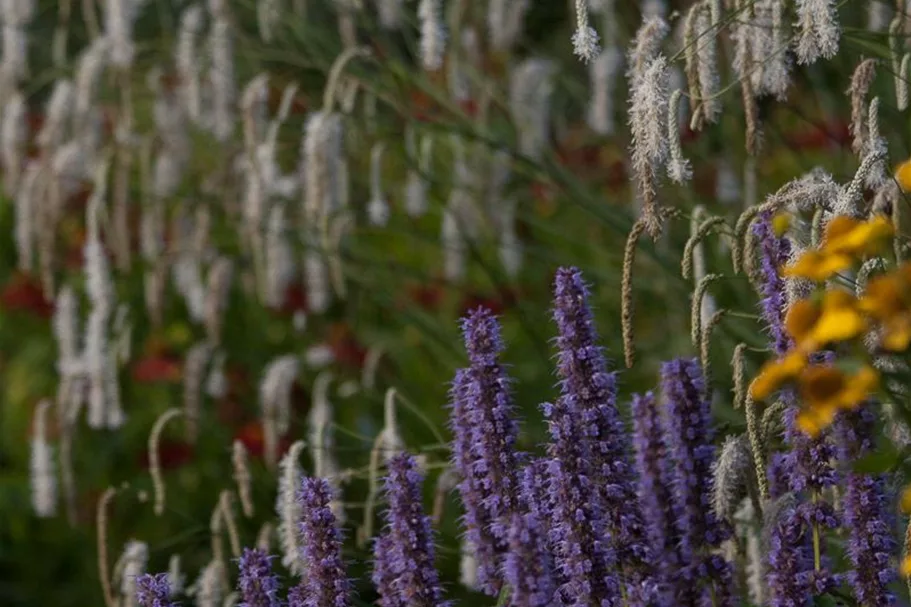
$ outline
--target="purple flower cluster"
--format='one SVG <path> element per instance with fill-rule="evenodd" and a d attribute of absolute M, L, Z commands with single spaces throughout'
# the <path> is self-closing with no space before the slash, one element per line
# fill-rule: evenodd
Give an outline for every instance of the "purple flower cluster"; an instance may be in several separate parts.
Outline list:
<path fill-rule="evenodd" d="M 465 511 L 465 522 L 469 539 L 475 547 L 479 566 L 479 583 L 488 594 L 497 595 L 502 583 L 501 567 L 508 541 L 507 536 L 512 514 L 516 512 L 517 488 L 517 458 L 514 449 L 518 428 L 514 419 L 510 380 L 497 359 L 503 348 L 499 325 L 494 315 L 482 307 L 469 313 L 461 324 L 470 366 L 458 372 L 451 388 L 452 406 L 453 460 L 463 476 L 459 488 Z"/>
<path fill-rule="evenodd" d="M 544 522 L 540 516 L 541 512 L 539 500 L 543 497 L 540 492 L 541 472 L 533 462 L 526 466 L 522 473 L 520 499 L 520 512 L 514 513 L 510 524 L 508 537 L 509 549 L 504 562 L 504 577 L 510 588 L 509 600 L 512 607 L 547 607 L 553 604 L 556 585 L 553 575 L 553 564 L 550 551 L 547 544 Z"/>
<path fill-rule="evenodd" d="M 393 457 L 388 464 L 389 471 L 385 488 L 388 505 L 385 531 L 375 544 L 375 557 L 374 582 L 380 594 L 379 604 L 383 607 L 441 607 L 445 605 L 437 571 L 434 564 L 433 536 L 429 518 L 423 511 L 421 490 L 423 479 L 412 456 L 401 452 Z"/>
<path fill-rule="evenodd" d="M 780 269 L 789 259 L 791 251 L 790 243 L 787 239 L 776 237 L 771 222 L 771 212 L 762 212 L 751 228 L 759 244 L 762 275 L 763 280 L 760 286 L 762 314 L 772 338 L 773 349 L 778 356 L 784 355 L 792 346 L 792 341 L 785 328 L 784 320 L 786 308 L 786 292 Z"/>
<path fill-rule="evenodd" d="M 332 488 L 324 478 L 304 478 L 297 495 L 303 516 L 300 525 L 300 530 L 305 579 L 289 593 L 289 607 L 347 607 L 350 603 L 351 586 L 342 557 L 342 536 L 330 506 L 333 499 Z"/>
<path fill-rule="evenodd" d="M 141 607 L 177 607 L 170 599 L 170 588 L 167 574 L 163 573 L 153 575 L 151 574 L 143 574 L 137 577 L 135 583 L 137 596 L 136 597 L 137 601 Z"/>
<path fill-rule="evenodd" d="M 607 363 L 598 342 L 598 336 L 588 302 L 589 292 L 580 272 L 574 268 L 560 268 L 555 275 L 553 316 L 558 330 L 556 344 L 558 349 L 557 370 L 560 380 L 562 408 L 578 412 L 582 426 L 579 439 L 590 443 L 592 459 L 591 477 L 599 491 L 605 515 L 606 530 L 617 559 L 627 567 L 636 567 L 648 562 L 647 542 L 637 502 L 635 476 L 631 460 L 628 434 L 616 406 L 616 382 L 614 374 L 607 372 Z"/>
<path fill-rule="evenodd" d="M 709 402 L 705 395 L 705 387 L 699 362 L 694 359 L 676 359 L 663 364 L 661 369 L 662 389 L 666 405 L 665 447 L 674 464 L 671 483 L 673 509 L 675 516 L 680 573 L 677 588 L 677 602 L 682 605 L 696 605 L 702 600 L 700 593 L 710 592 L 716 605 L 728 604 L 732 599 L 730 563 L 712 557 L 707 553 L 729 536 L 729 530 L 715 515 L 712 508 L 711 488 L 714 451 Z M 699 588 L 699 581 L 708 584 L 706 588 Z"/>
<path fill-rule="evenodd" d="M 245 548 L 239 560 L 239 589 L 242 600 L 237 607 L 280 607 L 282 603 L 278 597 L 279 583 L 277 577 L 272 574 L 271 561 L 273 557 L 258 549 Z"/>
<path fill-rule="evenodd" d="M 846 473 L 843 506 L 843 522 L 848 531 L 847 553 L 853 569 L 846 575 L 859 604 L 879 606 L 894 605 L 897 599 L 888 586 L 896 577 L 896 571 L 891 561 L 897 549 L 890 513 L 891 500 L 886 488 L 886 479 L 881 475 L 864 474 L 850 470 Z M 837 424 L 840 448 L 839 458 L 848 466 L 873 451 L 873 435 L 875 420 L 872 403 L 868 403 L 858 409 L 840 414 Z"/>

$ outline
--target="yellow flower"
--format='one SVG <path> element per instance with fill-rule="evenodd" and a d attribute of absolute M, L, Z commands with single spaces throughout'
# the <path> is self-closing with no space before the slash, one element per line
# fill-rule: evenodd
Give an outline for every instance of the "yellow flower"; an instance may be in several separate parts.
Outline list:
<path fill-rule="evenodd" d="M 900 499 L 900 503 L 901 511 L 905 514 L 911 514 L 911 485 L 907 485 L 903 490 Z"/>
<path fill-rule="evenodd" d="M 877 371 L 871 367 L 865 366 L 851 376 L 847 375 L 838 367 L 817 365 L 808 367 L 797 378 L 798 390 L 803 406 L 797 418 L 798 427 L 811 436 L 816 436 L 820 431 L 831 423 L 838 411 L 854 408 L 876 390 L 879 384 L 879 377 Z"/>
<path fill-rule="evenodd" d="M 836 289 L 826 291 L 824 296 L 819 319 L 807 337 L 807 343 L 803 346 L 813 351 L 826 343 L 846 341 L 862 335 L 867 330 L 867 321 L 860 313 L 857 304 L 857 300 L 848 292 Z"/>
<path fill-rule="evenodd" d="M 911 191 L 911 158 L 898 166 L 895 173 L 895 178 L 903 191 L 907 192 Z"/>
<path fill-rule="evenodd" d="M 911 343 L 911 264 L 906 263 L 896 271 L 884 276 L 876 277 L 868 283 L 865 294 L 860 301 L 860 308 L 880 323 L 882 328 L 881 341 L 882 348 L 892 351 L 904 351 Z"/>
<path fill-rule="evenodd" d="M 821 309 L 816 301 L 809 299 L 804 299 L 794 302 L 788 309 L 785 318 L 785 327 L 788 333 L 796 343 L 800 343 L 806 339 L 814 328 L 820 317 L 821 313 Z"/>
<path fill-rule="evenodd" d="M 900 567 L 900 573 L 902 577 L 911 577 L 911 556 L 905 556 L 902 560 Z"/>
<path fill-rule="evenodd" d="M 889 218 L 882 214 L 878 214 L 864 223 L 846 216 L 838 216 L 832 219 L 827 227 L 822 249 L 825 253 L 838 254 L 861 255 L 874 253 L 878 251 L 885 240 L 893 234 L 893 227 Z"/>
<path fill-rule="evenodd" d="M 803 352 L 796 350 L 780 359 L 766 362 L 759 374 L 750 385 L 750 396 L 755 400 L 765 400 L 785 384 L 797 378 L 807 364 L 807 358 Z"/>
<path fill-rule="evenodd" d="M 883 215 L 877 215 L 868 221 L 861 221 L 848 216 L 837 216 L 828 223 L 821 248 L 815 251 L 808 251 L 792 264 L 784 268 L 783 273 L 785 277 L 802 277 L 818 282 L 826 280 L 838 273 L 851 267 L 859 257 L 877 252 L 888 237 L 893 234 L 893 228 L 889 219 Z"/>
<path fill-rule="evenodd" d="M 782 272 L 784 277 L 795 278 L 804 278 L 818 282 L 824 281 L 836 274 L 849 268 L 854 264 L 851 255 L 841 254 L 828 254 L 822 251 L 807 251 L 792 264 L 785 267 Z"/>
<path fill-rule="evenodd" d="M 777 238 L 782 238 L 790 226 L 791 218 L 789 214 L 785 213 L 778 213 L 772 217 L 771 223 L 773 232 Z"/>

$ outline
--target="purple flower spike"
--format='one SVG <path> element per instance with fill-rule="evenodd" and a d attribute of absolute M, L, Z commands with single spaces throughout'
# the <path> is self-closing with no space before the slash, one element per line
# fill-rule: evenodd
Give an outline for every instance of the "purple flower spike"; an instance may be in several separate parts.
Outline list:
<path fill-rule="evenodd" d="M 502 585 L 501 566 L 507 547 L 507 532 L 511 514 L 516 511 L 517 488 L 516 471 L 518 467 L 514 449 L 518 428 L 514 419 L 510 381 L 498 358 L 502 348 L 499 325 L 493 313 L 479 307 L 462 320 L 462 329 L 470 363 L 468 368 L 458 371 L 451 390 L 451 426 L 454 434 L 453 461 L 462 477 L 459 489 L 465 512 L 464 521 L 469 540 L 476 549 L 479 584 L 488 595 L 497 595 Z"/>
<path fill-rule="evenodd" d="M 670 466 L 663 440 L 660 417 L 655 398 L 651 391 L 643 395 L 634 394 L 631 407 L 634 430 L 634 443 L 639 480 L 639 499 L 652 553 L 662 555 L 657 563 L 662 581 L 660 588 L 665 591 L 671 582 L 677 559 L 676 549 L 677 535 L 674 523 L 670 484 Z"/>
<path fill-rule="evenodd" d="M 278 597 L 279 583 L 277 578 L 272 572 L 271 560 L 273 557 L 258 549 L 245 548 L 239 560 L 239 578 L 238 587 L 242 600 L 237 607 L 279 607 L 283 604 Z"/>
<path fill-rule="evenodd" d="M 896 596 L 890 591 L 889 586 L 897 577 L 895 568 L 892 562 L 898 547 L 894 538 L 891 511 L 891 500 L 886 490 L 885 478 L 881 475 L 866 474 L 850 471 L 846 475 L 843 505 L 844 526 L 848 531 L 847 553 L 853 569 L 847 577 L 859 604 L 879 607 L 897 604 Z M 875 416 L 872 404 L 865 404 L 858 410 L 842 412 L 836 425 L 840 443 L 839 456 L 848 467 L 862 457 L 872 452 L 875 426 Z"/>
<path fill-rule="evenodd" d="M 772 343 L 775 353 L 779 356 L 784 355 L 792 346 L 791 339 L 785 328 L 784 321 L 786 306 L 785 284 L 779 270 L 788 262 L 791 250 L 790 243 L 787 239 L 776 237 L 771 222 L 771 212 L 762 212 L 752 227 L 753 233 L 760 245 L 761 270 L 762 282 L 760 290 L 762 295 L 761 306 L 762 314 L 772 338 Z"/>
<path fill-rule="evenodd" d="M 732 592 L 731 585 L 730 564 L 723 560 L 707 556 L 708 549 L 717 546 L 729 536 L 729 529 L 716 516 L 712 509 L 711 488 L 714 451 L 709 402 L 705 397 L 704 382 L 698 361 L 694 359 L 676 359 L 662 364 L 661 373 L 663 394 L 666 401 L 665 444 L 674 463 L 672 486 L 678 545 L 680 571 L 677 588 L 677 600 L 680 605 L 696 604 L 698 600 L 698 581 L 712 585 L 716 605 L 723 605 Z"/>
<path fill-rule="evenodd" d="M 812 604 L 812 595 L 808 590 L 808 579 L 807 572 L 813 570 L 813 559 L 809 536 L 806 532 L 801 517 L 790 496 L 784 496 L 765 514 L 770 519 L 766 524 L 769 529 L 767 533 L 767 580 L 769 593 L 770 607 L 804 607 Z"/>
<path fill-rule="evenodd" d="M 140 607 L 176 607 L 170 597 L 170 589 L 167 573 L 153 574 L 143 574 L 137 577 L 135 582 L 136 586 L 137 598 Z"/>
<path fill-rule="evenodd" d="M 386 528 L 383 535 L 375 543 L 375 566 L 373 580 L 380 594 L 379 606 L 384 607 L 440 607 L 448 604 L 443 599 L 438 573 L 434 564 L 433 536 L 429 517 L 425 515 L 422 505 L 422 488 L 423 479 L 412 456 L 401 452 L 388 463 L 389 472 L 386 481 L 386 494 L 389 507 L 386 513 Z"/>
<path fill-rule="evenodd" d="M 520 495 L 521 513 L 514 514 L 509 529 L 509 551 L 506 556 L 504 567 L 505 579 L 510 588 L 509 599 L 511 607 L 548 607 L 553 604 L 556 587 L 553 575 L 553 564 L 551 554 L 547 545 L 545 529 L 540 518 L 540 473 L 536 462 L 532 462 L 523 470 Z"/>
<path fill-rule="evenodd" d="M 289 607 L 347 607 L 350 603 L 351 587 L 342 558 L 342 536 L 330 507 L 333 497 L 331 486 L 324 478 L 304 478 L 297 495 L 297 499 L 301 507 L 302 517 L 300 528 L 302 547 L 303 570 L 306 574 L 305 580 L 289 593 Z"/>
<path fill-rule="evenodd" d="M 607 362 L 598 343 L 598 335 L 588 303 L 589 294 L 580 270 L 571 267 L 558 269 L 555 276 L 553 317 L 557 325 L 558 371 L 561 389 L 561 400 L 567 401 L 569 407 L 580 413 L 584 439 L 591 443 L 592 460 L 592 479 L 598 489 L 604 508 L 606 529 L 618 560 L 624 568 L 636 568 L 649 562 L 646 535 L 636 496 L 636 486 L 628 434 L 617 408 L 615 375 L 607 371 Z"/>

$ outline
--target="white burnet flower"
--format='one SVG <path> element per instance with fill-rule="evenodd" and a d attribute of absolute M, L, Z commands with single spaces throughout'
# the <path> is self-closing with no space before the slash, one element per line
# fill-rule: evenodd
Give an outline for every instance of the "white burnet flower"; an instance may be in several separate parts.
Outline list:
<path fill-rule="evenodd" d="M 632 89 L 629 113 L 629 120 L 632 137 L 632 165 L 637 174 L 656 174 L 667 160 L 669 149 L 666 130 L 662 127 L 666 124 L 668 101 L 668 71 L 666 59 L 660 55 L 648 64 L 638 84 Z"/>
<path fill-rule="evenodd" d="M 265 304 L 273 308 L 280 308 L 284 303 L 287 289 L 294 279 L 297 270 L 295 264 L 293 251 L 286 234 L 291 230 L 286 217 L 284 201 L 277 201 L 272 205 L 268 215 L 265 248 L 266 280 L 266 293 Z"/>
<path fill-rule="evenodd" d="M 102 36 L 95 39 L 90 44 L 78 57 L 75 79 L 75 94 L 74 125 L 77 129 L 80 123 L 86 119 L 92 109 L 96 105 L 99 83 L 110 59 L 111 51 L 111 44 L 108 38 Z"/>
<path fill-rule="evenodd" d="M 148 546 L 143 542 L 135 540 L 129 540 L 115 569 L 119 571 L 121 602 L 121 607 L 134 607 L 138 606 L 136 579 L 145 572 L 148 560 Z"/>
<path fill-rule="evenodd" d="M 430 173 L 432 162 L 432 152 L 433 140 L 430 135 L 425 135 L 421 140 L 419 154 L 417 160 L 417 170 L 409 169 L 406 180 L 405 195 L 405 212 L 412 217 L 418 217 L 426 213 L 429 184 L 425 176 Z M 410 146 L 408 156 L 414 159 L 414 136 L 406 138 L 407 145 Z"/>
<path fill-rule="evenodd" d="M 2 30 L 2 67 L 5 78 L 10 78 L 15 81 L 28 77 L 28 36 L 26 30 L 21 26 L 3 25 Z"/>
<path fill-rule="evenodd" d="M 11 26 L 24 26 L 29 24 L 34 17 L 37 11 L 37 0 L 3 0 L 0 3 L 0 20 L 4 25 Z"/>
<path fill-rule="evenodd" d="M 680 89 L 676 89 L 671 97 L 667 107 L 667 139 L 669 146 L 669 155 L 667 167 L 667 172 L 670 179 L 676 183 L 682 184 L 691 179 L 692 175 L 692 169 L 689 161 L 683 157 L 680 139 L 679 108 L 682 94 Z"/>
<path fill-rule="evenodd" d="M 537 160 L 548 143 L 550 120 L 550 99 L 553 89 L 553 76 L 556 70 L 555 64 L 549 59 L 527 59 L 517 66 L 510 75 L 510 109 L 517 128 L 519 140 L 519 149 L 521 153 Z"/>
<path fill-rule="evenodd" d="M 384 147 L 383 143 L 375 143 L 371 152 L 370 187 L 370 198 L 367 204 L 366 208 L 368 220 L 371 225 L 378 226 L 385 226 L 388 222 L 390 214 L 389 204 L 383 193 L 381 180 L 383 151 Z"/>
<path fill-rule="evenodd" d="M 72 81 L 65 79 L 58 79 L 46 105 L 45 120 L 36 138 L 38 145 L 45 149 L 54 149 L 60 146 L 68 134 L 67 123 L 71 115 L 75 90 Z"/>
<path fill-rule="evenodd" d="M 276 512 L 279 521 L 277 532 L 282 553 L 281 562 L 293 575 L 299 575 L 302 571 L 302 560 L 299 555 L 301 536 L 298 532 L 298 525 L 301 514 L 300 504 L 295 498 L 302 474 L 298 460 L 305 446 L 304 441 L 298 441 L 292 444 L 279 463 L 278 489 L 276 504 Z"/>
<path fill-rule="evenodd" d="M 56 513 L 58 497 L 56 470 L 53 449 L 48 441 L 47 422 L 48 412 L 51 406 L 51 402 L 45 399 L 38 404 L 35 410 L 30 447 L 30 477 L 32 508 L 36 516 L 43 518 L 53 517 Z"/>
<path fill-rule="evenodd" d="M 614 98 L 616 91 L 616 82 L 623 63 L 623 54 L 617 46 L 611 46 L 605 48 L 594 61 L 589 64 L 590 86 L 591 90 L 587 115 L 587 122 L 590 128 L 597 134 L 606 136 L 614 134 L 616 126 L 614 115 L 615 111 Z"/>
<path fill-rule="evenodd" d="M 281 4 L 280 0 L 260 0 L 257 4 L 257 23 L 260 36 L 264 42 L 273 42 L 275 28 L 281 23 Z"/>
<path fill-rule="evenodd" d="M 525 16 L 529 7 L 529 0 L 489 0 L 487 14 L 487 28 L 489 45 L 496 51 L 503 52 L 511 50 L 515 45 L 522 34 Z"/>
<path fill-rule="evenodd" d="M 27 159 L 26 154 L 26 147 L 29 133 L 26 118 L 27 108 L 24 96 L 18 91 L 14 91 L 3 108 L 2 117 L 0 124 L 0 163 L 2 163 L 4 190 L 7 196 L 15 197 L 23 173 L 24 165 Z"/>
<path fill-rule="evenodd" d="M 181 13 L 179 28 L 177 33 L 175 53 L 175 65 L 179 83 L 180 97 L 188 115 L 194 122 L 199 123 L 201 110 L 201 88 L 200 77 L 201 69 L 198 48 L 198 38 L 203 26 L 204 16 L 203 7 L 199 4 L 191 4 Z"/>
<path fill-rule="evenodd" d="M 277 358 L 269 363 L 263 373 L 263 377 L 259 387 L 260 404 L 264 433 L 264 457 L 267 465 L 271 468 L 277 464 L 278 444 L 279 438 L 289 430 L 291 412 L 290 407 L 291 390 L 300 372 L 300 364 L 298 358 L 294 355 L 286 355 Z"/>
<path fill-rule="evenodd" d="M 627 75 L 629 82 L 630 90 L 635 89 L 647 65 L 659 54 L 661 46 L 670 31 L 670 27 L 665 20 L 660 17 L 654 16 L 643 20 L 629 49 L 627 59 Z"/>
<path fill-rule="evenodd" d="M 217 17 L 211 25 L 209 36 L 209 54 L 210 64 L 208 74 L 208 82 L 211 88 L 212 102 L 212 133 L 219 142 L 225 142 L 232 136 L 234 129 L 236 88 L 234 70 L 233 36 L 230 22 L 221 17 Z"/>
<path fill-rule="evenodd" d="M 378 19 L 381 27 L 388 30 L 396 30 L 401 27 L 403 7 L 403 0 L 376 0 L 376 7 Z"/>
<path fill-rule="evenodd" d="M 804 65 L 814 63 L 820 58 L 831 59 L 838 53 L 841 31 L 838 19 L 837 3 L 833 0 L 796 0 L 797 19 L 796 26 L 798 33 L 795 51 L 798 64 Z"/>
<path fill-rule="evenodd" d="M 588 0 L 575 0 L 576 28 L 573 34 L 572 39 L 574 54 L 580 58 L 583 62 L 588 62 L 600 53 L 599 39 L 598 34 L 590 24 L 588 10 Z"/>
<path fill-rule="evenodd" d="M 430 71 L 436 71 L 442 67 L 447 35 L 442 16 L 442 0 L 419 0 L 418 11 L 418 17 L 420 21 L 420 53 L 423 69 Z"/>

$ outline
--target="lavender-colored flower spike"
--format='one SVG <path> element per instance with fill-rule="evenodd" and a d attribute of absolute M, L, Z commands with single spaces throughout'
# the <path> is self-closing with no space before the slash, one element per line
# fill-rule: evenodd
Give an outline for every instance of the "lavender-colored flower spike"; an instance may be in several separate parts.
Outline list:
<path fill-rule="evenodd" d="M 653 392 L 633 396 L 631 410 L 634 427 L 634 443 L 639 481 L 639 500 L 652 554 L 663 555 L 657 561 L 662 590 L 667 591 L 676 567 L 677 556 L 675 547 L 677 535 L 674 523 L 670 484 L 670 467 L 662 437 L 662 430 L 656 401 Z"/>
<path fill-rule="evenodd" d="M 509 549 L 504 564 L 504 576 L 509 588 L 510 607 L 548 607 L 553 604 L 556 587 L 553 575 L 553 564 L 551 554 L 547 545 L 543 521 L 539 518 L 541 497 L 539 489 L 540 471 L 537 464 L 533 462 L 523 470 L 520 497 L 520 512 L 513 514 L 508 533 Z"/>
<path fill-rule="evenodd" d="M 674 463 L 672 482 L 673 501 L 678 537 L 678 550 L 680 565 L 677 588 L 677 602 L 683 605 L 698 604 L 700 593 L 706 593 L 710 588 L 699 588 L 699 581 L 711 587 L 715 605 L 732 604 L 731 565 L 719 557 L 706 555 L 707 549 L 718 546 L 729 534 L 729 529 L 717 518 L 712 509 L 711 479 L 714 454 L 709 402 L 705 397 L 705 387 L 698 359 L 676 359 L 662 364 L 661 373 L 663 394 L 666 401 L 665 443 Z"/>
<path fill-rule="evenodd" d="M 592 453 L 592 480 L 600 494 L 610 541 L 618 560 L 626 570 L 648 563 L 648 548 L 636 493 L 636 486 L 627 431 L 617 409 L 615 375 L 607 372 L 607 363 L 598 342 L 598 335 L 588 303 L 588 290 L 578 269 L 568 267 L 558 269 L 555 278 L 553 316 L 558 328 L 557 347 L 559 351 L 557 366 L 561 389 L 561 400 L 566 402 L 568 407 L 579 411 L 584 432 L 576 439 L 590 441 Z"/>
<path fill-rule="evenodd" d="M 258 549 L 245 548 L 239 560 L 239 576 L 238 587 L 242 600 L 237 607 L 281 607 L 282 603 L 278 596 L 279 584 L 277 576 L 273 575 L 271 561 L 273 557 Z"/>
<path fill-rule="evenodd" d="M 491 521 L 485 503 L 485 496 L 489 493 L 484 487 L 482 471 L 478 465 L 474 447 L 474 431 L 471 419 L 469 395 L 471 379 L 467 369 L 460 369 L 456 373 L 450 389 L 450 423 L 453 434 L 452 451 L 453 465 L 459 472 L 460 478 L 458 489 L 464 509 L 462 521 L 468 541 L 474 547 L 474 556 L 477 563 L 477 584 L 492 596 L 499 592 L 498 565 L 500 552 L 498 544 L 491 531 Z"/>
<path fill-rule="evenodd" d="M 170 589 L 167 573 L 153 574 L 143 574 L 136 578 L 135 584 L 137 595 L 136 599 L 141 607 L 176 607 L 170 597 Z"/>
<path fill-rule="evenodd" d="M 896 604 L 897 598 L 889 589 L 889 585 L 896 577 L 896 571 L 891 561 L 896 554 L 897 546 L 893 534 L 892 521 L 889 515 L 891 501 L 886 491 L 885 480 L 882 476 L 849 471 L 846 475 L 843 508 L 844 525 L 848 531 L 847 554 L 854 569 L 847 576 L 859 604 L 879 607 Z M 858 459 L 872 452 L 875 421 L 873 405 L 868 403 L 856 410 L 842 412 L 836 426 L 839 442 L 839 457 L 848 466 Z"/>
<path fill-rule="evenodd" d="M 774 233 L 771 223 L 771 212 L 763 212 L 752 226 L 753 233 L 759 243 L 762 274 L 762 279 L 760 289 L 762 297 L 761 304 L 763 318 L 772 337 L 772 344 L 776 355 L 783 356 L 792 346 L 792 341 L 785 328 L 784 321 L 786 309 L 786 294 L 784 281 L 779 270 L 788 262 L 791 252 L 790 242 L 786 239 L 777 237 Z"/>
<path fill-rule="evenodd" d="M 807 591 L 806 577 L 805 573 L 812 568 L 812 551 L 809 546 L 809 535 L 804 533 L 803 525 L 791 494 L 778 499 L 765 513 L 766 524 L 765 537 L 767 556 L 766 568 L 770 607 L 802 607 L 811 605 L 811 596 Z"/>
<path fill-rule="evenodd" d="M 388 462 L 389 472 L 386 481 L 386 494 L 389 507 L 386 513 L 386 528 L 384 534 L 375 544 L 375 569 L 373 579 L 380 594 L 380 607 L 439 607 L 448 604 L 443 599 L 439 576 L 434 564 L 433 536 L 429 517 L 424 514 L 421 490 L 423 479 L 412 456 L 400 452 Z"/>
<path fill-rule="evenodd" d="M 517 483 L 516 472 L 518 468 L 514 448 L 518 428 L 514 419 L 510 380 L 497 359 L 503 348 L 498 321 L 492 313 L 482 308 L 471 311 L 461 324 L 470 364 L 468 368 L 458 372 L 452 394 L 452 427 L 454 434 L 453 453 L 456 466 L 462 475 L 460 491 L 466 512 L 465 522 L 470 541 L 477 549 L 479 564 L 479 583 L 488 594 L 496 596 L 502 583 L 500 569 L 502 557 L 506 550 L 508 524 L 516 506 Z"/>
<path fill-rule="evenodd" d="M 302 518 L 300 525 L 302 541 L 301 552 L 306 579 L 289 593 L 288 607 L 347 607 L 350 603 L 351 588 L 342 558 L 342 536 L 330 506 L 334 496 L 329 482 L 321 478 L 304 478 L 297 496 L 301 506 Z"/>

